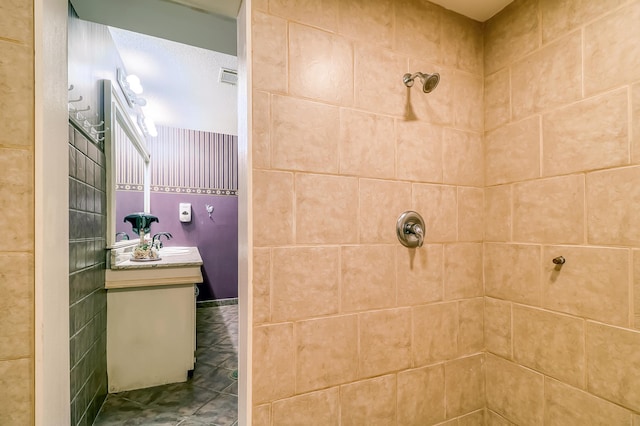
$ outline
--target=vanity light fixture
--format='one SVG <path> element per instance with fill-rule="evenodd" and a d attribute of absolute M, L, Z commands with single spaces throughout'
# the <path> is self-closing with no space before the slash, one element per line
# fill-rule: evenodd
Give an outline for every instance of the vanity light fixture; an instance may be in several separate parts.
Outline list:
<path fill-rule="evenodd" d="M 134 75 L 126 75 L 124 71 L 120 68 L 117 68 L 117 81 L 125 97 L 129 106 L 133 108 L 136 105 L 141 106 L 145 106 L 147 103 L 146 99 L 137 96 L 143 92 L 143 88 L 138 77 Z"/>
<path fill-rule="evenodd" d="M 155 138 L 158 134 L 157 129 L 154 122 L 151 118 L 145 116 L 142 113 L 137 115 L 138 125 L 144 134 Z"/>

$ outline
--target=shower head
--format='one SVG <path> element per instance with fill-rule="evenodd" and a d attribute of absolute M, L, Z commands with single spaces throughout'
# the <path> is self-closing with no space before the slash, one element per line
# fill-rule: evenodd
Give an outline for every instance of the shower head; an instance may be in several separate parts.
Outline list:
<path fill-rule="evenodd" d="M 417 71 L 414 75 L 408 73 L 403 76 L 403 81 L 406 87 L 412 87 L 414 83 L 415 78 L 420 78 L 423 84 L 423 92 L 430 93 L 438 84 L 441 76 L 437 73 L 429 74 L 425 74 Z"/>

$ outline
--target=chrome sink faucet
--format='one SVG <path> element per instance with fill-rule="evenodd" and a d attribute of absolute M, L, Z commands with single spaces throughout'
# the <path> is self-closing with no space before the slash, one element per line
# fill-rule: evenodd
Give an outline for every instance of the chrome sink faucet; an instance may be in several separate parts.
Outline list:
<path fill-rule="evenodd" d="M 119 236 L 123 237 L 121 239 L 121 241 L 128 240 L 129 240 L 129 235 L 125 232 L 117 232 L 115 236 L 116 239 L 116 241 Z"/>
<path fill-rule="evenodd" d="M 167 232 L 160 232 L 155 234 L 154 234 L 152 238 L 152 246 L 158 249 L 162 248 L 163 246 L 161 239 L 162 236 L 166 237 L 167 240 L 171 239 L 172 237 L 171 233 Z"/>

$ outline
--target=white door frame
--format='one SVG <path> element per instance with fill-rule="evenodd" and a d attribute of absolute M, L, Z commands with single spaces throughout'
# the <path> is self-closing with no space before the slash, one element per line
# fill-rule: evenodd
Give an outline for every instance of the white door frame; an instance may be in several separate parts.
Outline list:
<path fill-rule="evenodd" d="M 69 324 L 69 289 L 68 256 L 69 235 L 68 194 L 68 117 L 67 36 L 68 0 L 34 0 L 35 128 L 34 160 L 35 164 L 35 214 L 35 276 L 34 280 L 35 314 L 35 360 L 35 425 L 41 426 L 70 424 Z M 251 340 L 252 322 L 251 259 L 252 255 L 251 226 L 251 157 L 249 124 L 251 120 L 250 43 L 250 24 L 251 0 L 244 0 L 238 18 L 239 102 L 239 181 L 240 185 L 239 206 L 239 367 L 239 425 L 251 425 Z"/>

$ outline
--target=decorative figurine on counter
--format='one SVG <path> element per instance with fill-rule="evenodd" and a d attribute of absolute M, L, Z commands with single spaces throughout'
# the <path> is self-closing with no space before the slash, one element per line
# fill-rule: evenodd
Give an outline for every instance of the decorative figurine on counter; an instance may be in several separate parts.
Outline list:
<path fill-rule="evenodd" d="M 149 233 L 152 222 L 160 222 L 157 217 L 147 213 L 141 212 L 126 215 L 123 222 L 128 222 L 132 225 L 132 229 L 135 234 L 139 235 L 139 244 L 133 249 L 131 261 L 146 261 L 161 260 L 156 249 L 151 242 L 145 241 L 145 235 Z"/>

